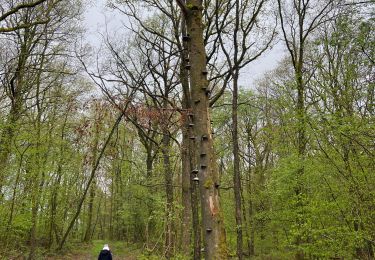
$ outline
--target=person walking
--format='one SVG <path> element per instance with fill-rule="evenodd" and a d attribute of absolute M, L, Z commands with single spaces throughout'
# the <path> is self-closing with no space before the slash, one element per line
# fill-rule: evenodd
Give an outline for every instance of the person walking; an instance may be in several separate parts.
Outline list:
<path fill-rule="evenodd" d="M 110 250 L 108 244 L 105 244 L 99 255 L 98 260 L 112 260 L 112 255 Z"/>

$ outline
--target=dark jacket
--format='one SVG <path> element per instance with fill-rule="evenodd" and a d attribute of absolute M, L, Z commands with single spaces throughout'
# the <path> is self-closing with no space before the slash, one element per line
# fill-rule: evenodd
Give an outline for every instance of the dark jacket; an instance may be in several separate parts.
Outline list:
<path fill-rule="evenodd" d="M 110 251 L 108 250 L 102 250 L 99 255 L 98 260 L 112 260 L 112 255 Z"/>

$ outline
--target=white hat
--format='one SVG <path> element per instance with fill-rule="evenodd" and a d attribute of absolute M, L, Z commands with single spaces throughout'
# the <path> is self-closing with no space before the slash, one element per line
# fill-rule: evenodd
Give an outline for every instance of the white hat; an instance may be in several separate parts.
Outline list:
<path fill-rule="evenodd" d="M 110 250 L 108 244 L 105 244 L 103 248 L 103 250 L 108 250 L 109 251 Z"/>

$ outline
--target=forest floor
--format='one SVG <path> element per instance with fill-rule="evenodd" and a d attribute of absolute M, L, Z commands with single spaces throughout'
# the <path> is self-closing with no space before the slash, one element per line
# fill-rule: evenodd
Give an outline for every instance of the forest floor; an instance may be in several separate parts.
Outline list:
<path fill-rule="evenodd" d="M 100 252 L 105 244 L 109 244 L 114 260 L 136 260 L 141 254 L 141 250 L 135 248 L 130 246 L 123 242 L 112 242 L 101 240 L 96 240 L 91 243 L 93 244 L 88 244 L 80 245 L 79 248 L 72 249 L 70 252 L 62 256 L 53 255 L 46 258 L 46 259 L 51 260 L 82 260 L 86 260 L 97 259 Z"/>

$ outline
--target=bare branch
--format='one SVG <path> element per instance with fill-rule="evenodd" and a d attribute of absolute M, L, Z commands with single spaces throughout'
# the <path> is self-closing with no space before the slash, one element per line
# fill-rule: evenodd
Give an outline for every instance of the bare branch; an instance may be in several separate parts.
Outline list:
<path fill-rule="evenodd" d="M 38 1 L 27 3 L 23 3 L 16 6 L 12 8 L 7 12 L 6 12 L 1 16 L 0 17 L 0 21 L 2 21 L 11 15 L 16 13 L 17 12 L 22 9 L 35 7 L 36 6 L 41 4 L 47 1 L 48 0 L 36 0 Z"/>

